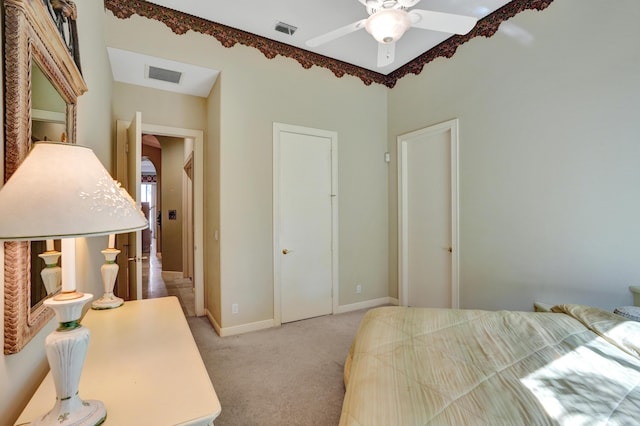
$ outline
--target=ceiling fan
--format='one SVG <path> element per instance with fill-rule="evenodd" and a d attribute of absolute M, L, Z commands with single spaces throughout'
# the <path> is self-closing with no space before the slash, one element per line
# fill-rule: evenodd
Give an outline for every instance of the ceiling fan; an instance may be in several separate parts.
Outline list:
<path fill-rule="evenodd" d="M 395 43 L 400 39 L 407 29 L 412 27 L 462 35 L 468 33 L 476 24 L 478 18 L 453 14 L 424 10 L 407 10 L 417 4 L 421 0 L 357 0 L 366 7 L 369 17 L 350 24 L 308 40 L 305 44 L 310 47 L 315 47 L 364 28 L 379 42 L 377 67 L 383 67 L 393 63 L 395 54 Z"/>

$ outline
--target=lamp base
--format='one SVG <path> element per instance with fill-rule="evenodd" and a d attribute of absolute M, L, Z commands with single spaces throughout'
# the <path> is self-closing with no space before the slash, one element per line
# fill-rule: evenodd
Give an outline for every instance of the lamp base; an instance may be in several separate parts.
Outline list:
<path fill-rule="evenodd" d="M 57 400 L 53 409 L 48 413 L 31 422 L 30 425 L 37 426 L 51 425 L 76 426 L 97 426 L 103 424 L 107 416 L 105 405 L 101 401 L 93 400 L 80 400 L 76 394 L 77 402 L 82 406 L 71 413 L 68 412 L 66 405 Z"/>
<path fill-rule="evenodd" d="M 107 309 L 111 309 L 119 307 L 123 305 L 124 301 L 123 299 L 116 296 L 112 293 L 105 293 L 101 298 L 96 300 L 92 302 L 92 309 L 99 310 Z"/>
<path fill-rule="evenodd" d="M 115 261 L 116 257 L 121 251 L 113 248 L 107 248 L 107 249 L 101 251 L 105 258 L 106 263 L 101 266 L 101 274 L 105 293 L 100 299 L 96 300 L 92 303 L 92 309 L 98 310 L 107 309 L 111 309 L 123 306 L 124 300 L 114 295 L 113 291 L 116 278 L 117 278 L 119 267 Z"/>
<path fill-rule="evenodd" d="M 90 294 L 76 293 L 80 296 L 69 299 L 57 300 L 53 298 L 46 299 L 43 303 L 54 310 L 60 326 L 45 338 L 46 351 L 56 391 L 56 399 L 52 410 L 33 421 L 31 425 L 82 426 L 94 426 L 102 424 L 106 418 L 106 408 L 102 402 L 94 400 L 80 400 L 78 386 L 90 339 L 90 331 L 80 324 L 83 306 L 94 297 Z"/>

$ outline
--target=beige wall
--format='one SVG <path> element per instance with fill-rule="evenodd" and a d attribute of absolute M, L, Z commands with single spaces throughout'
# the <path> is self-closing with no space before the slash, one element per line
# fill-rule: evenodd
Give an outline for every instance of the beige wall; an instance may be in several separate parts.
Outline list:
<path fill-rule="evenodd" d="M 158 136 L 162 149 L 162 166 L 163 178 L 161 186 L 162 198 L 162 271 L 183 271 L 182 247 L 183 211 L 182 201 L 183 197 L 184 153 L 184 139 Z M 169 210 L 176 210 L 176 220 L 169 220 Z"/>
<path fill-rule="evenodd" d="M 272 122 L 280 122 L 336 131 L 338 136 L 339 258 L 339 305 L 387 296 L 387 165 L 383 159 L 386 148 L 386 88 L 375 86 L 367 87 L 355 78 L 337 79 L 327 71 L 315 69 L 307 71 L 291 60 L 279 58 L 266 62 L 259 52 L 249 51 L 226 67 L 221 76 L 222 99 L 221 106 L 221 199 L 221 239 L 222 325 L 226 327 L 273 318 L 272 147 Z M 239 303 L 239 315 L 230 314 L 231 303 Z M 360 282 L 364 292 L 357 296 L 355 288 Z"/>
<path fill-rule="evenodd" d="M 158 90 L 122 83 L 114 82 L 113 87 L 113 121 L 119 120 L 130 121 L 134 115 L 136 111 L 142 112 L 142 123 L 173 127 L 190 129 L 205 130 L 207 125 L 206 118 L 206 99 L 199 97 Z"/>
<path fill-rule="evenodd" d="M 215 167 L 219 163 L 219 243 L 221 270 L 219 291 L 216 287 L 216 261 L 205 260 L 207 279 L 215 277 L 211 284 L 207 280 L 208 304 L 219 293 L 220 325 L 226 327 L 273 319 L 272 168 L 272 122 L 280 122 L 337 131 L 339 136 L 339 164 L 340 286 L 339 301 L 340 305 L 388 296 L 388 277 L 387 193 L 388 167 L 382 158 L 387 149 L 386 108 L 387 89 L 379 85 L 367 86 L 353 76 L 338 79 L 329 71 L 318 68 L 304 70 L 296 61 L 279 57 L 269 61 L 257 50 L 239 45 L 229 49 L 223 47 L 213 38 L 189 32 L 178 37 L 162 24 L 135 16 L 126 20 L 119 20 L 108 14 L 106 34 L 110 46 L 221 70 L 220 77 L 208 103 L 220 111 L 219 128 L 210 130 L 219 133 L 219 147 L 206 145 L 205 170 L 207 195 L 215 193 Z M 205 212 L 205 241 L 210 245 L 218 221 L 215 210 Z M 239 304 L 239 314 L 231 315 L 231 303 Z M 215 255 L 218 246 L 206 247 L 207 255 Z M 357 295 L 354 290 L 357 283 L 363 284 L 363 293 Z M 208 112 L 210 121 L 217 122 L 216 112 Z M 206 200 L 208 207 L 216 201 Z"/>
<path fill-rule="evenodd" d="M 389 149 L 394 155 L 390 182 L 390 292 L 396 293 L 396 195 L 395 136 L 453 118 L 460 118 L 460 303 L 465 308 L 532 310 L 533 301 L 586 303 L 607 308 L 632 304 L 628 286 L 640 283 L 640 220 L 640 144 L 637 139 L 640 132 L 640 57 L 638 53 L 640 3 L 634 0 L 617 1 L 615 8 L 598 0 L 567 0 L 554 2 L 545 11 L 527 11 L 503 24 L 500 31 L 491 39 L 477 38 L 458 49 L 453 59 L 438 59 L 426 66 L 421 75 L 403 78 L 389 94 Z"/>

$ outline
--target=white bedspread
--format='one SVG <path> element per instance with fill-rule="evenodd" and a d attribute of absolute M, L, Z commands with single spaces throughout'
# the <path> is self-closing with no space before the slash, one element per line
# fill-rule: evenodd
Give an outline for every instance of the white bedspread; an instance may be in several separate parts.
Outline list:
<path fill-rule="evenodd" d="M 340 424 L 347 425 L 516 425 L 592 425 L 601 424 L 624 425 L 640 424 L 640 324 L 594 308 L 574 305 L 554 306 L 555 313 L 433 309 L 386 307 L 372 310 L 365 315 L 351 349 L 345 369 L 346 391 Z"/>

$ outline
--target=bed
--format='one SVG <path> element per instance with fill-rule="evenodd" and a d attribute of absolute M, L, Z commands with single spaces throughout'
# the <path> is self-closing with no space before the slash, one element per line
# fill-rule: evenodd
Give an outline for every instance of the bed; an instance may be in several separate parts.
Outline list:
<path fill-rule="evenodd" d="M 344 377 L 346 389 L 340 425 L 477 425 L 640 424 L 640 324 L 596 308 L 577 305 L 555 305 L 550 313 L 387 307 L 372 309 L 364 316 L 345 363 Z"/>

